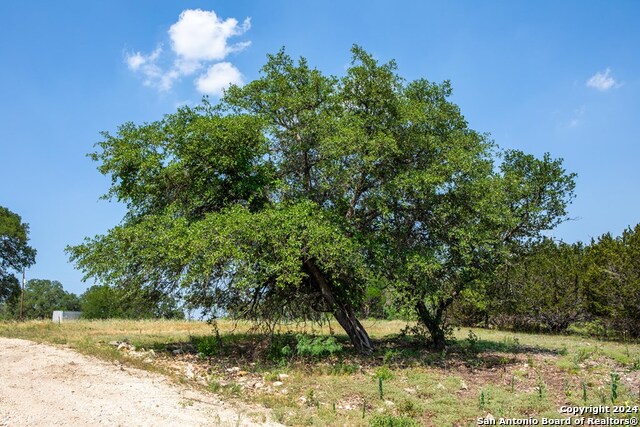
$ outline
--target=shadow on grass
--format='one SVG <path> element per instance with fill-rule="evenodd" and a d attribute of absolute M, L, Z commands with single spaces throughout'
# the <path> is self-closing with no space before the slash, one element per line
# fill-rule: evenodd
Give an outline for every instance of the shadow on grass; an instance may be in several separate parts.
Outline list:
<path fill-rule="evenodd" d="M 519 355 L 545 354 L 550 355 L 561 355 L 560 351 L 552 350 L 539 347 L 521 345 L 516 338 L 505 338 L 500 341 L 481 339 L 465 339 L 449 342 L 445 349 L 440 351 L 433 350 L 423 341 L 409 335 L 391 335 L 374 341 L 376 349 L 373 354 L 365 355 L 356 352 L 346 336 L 335 336 L 286 333 L 281 334 L 270 334 L 249 332 L 215 335 L 191 336 L 188 342 L 155 343 L 151 348 L 170 356 L 185 354 L 191 354 L 213 365 L 224 366 L 253 366 L 257 370 L 279 368 L 294 365 L 305 365 L 311 368 L 338 366 L 338 373 L 350 373 L 354 366 L 373 368 L 383 366 L 387 366 L 399 369 L 420 366 L 444 367 L 465 366 L 473 370 L 505 367 L 517 363 Z M 311 351 L 308 343 L 315 346 Z M 329 373 L 334 373 L 330 368 Z"/>

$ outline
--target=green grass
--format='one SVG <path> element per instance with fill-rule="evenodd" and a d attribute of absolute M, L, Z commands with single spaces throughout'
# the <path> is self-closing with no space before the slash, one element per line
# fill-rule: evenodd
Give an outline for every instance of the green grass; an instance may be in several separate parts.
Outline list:
<path fill-rule="evenodd" d="M 526 334 L 477 329 L 462 329 L 456 332 L 457 341 L 442 352 L 433 352 L 411 338 L 399 334 L 405 322 L 363 321 L 377 345 L 376 354 L 366 357 L 355 354 L 350 348 L 346 336 L 336 332 L 331 340 L 329 326 L 312 328 L 302 325 L 284 325 L 274 341 L 252 329 L 250 324 L 219 321 L 217 337 L 211 325 L 203 322 L 169 321 L 112 321 L 83 321 L 55 324 L 50 322 L 0 323 L 0 335 L 69 346 L 83 353 L 166 374 L 180 382 L 196 385 L 230 399 L 240 399 L 272 408 L 273 418 L 288 425 L 333 426 L 459 426 L 476 425 L 476 419 L 490 414 L 497 418 L 558 417 L 558 408 L 563 405 L 611 405 L 612 373 L 620 375 L 615 390 L 618 403 L 640 404 L 638 397 L 640 378 L 640 345 L 598 341 L 581 337 Z M 110 341 L 125 341 L 136 347 L 135 351 L 118 350 Z M 380 399 L 380 380 L 384 398 Z"/>

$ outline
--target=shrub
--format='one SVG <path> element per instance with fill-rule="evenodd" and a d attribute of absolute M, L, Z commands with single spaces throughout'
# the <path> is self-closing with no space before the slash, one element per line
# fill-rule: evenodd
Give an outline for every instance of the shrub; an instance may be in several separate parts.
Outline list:
<path fill-rule="evenodd" d="M 373 417 L 370 421 L 370 427 L 419 427 L 418 422 L 410 418 L 402 416 L 396 416 L 388 414 L 378 414 Z"/>
<path fill-rule="evenodd" d="M 335 338 L 331 336 L 327 337 L 318 337 L 312 338 L 304 334 L 299 334 L 296 336 L 297 340 L 296 351 L 299 356 L 310 356 L 317 357 L 327 355 L 332 355 L 342 350 L 342 346 L 337 342 Z"/>

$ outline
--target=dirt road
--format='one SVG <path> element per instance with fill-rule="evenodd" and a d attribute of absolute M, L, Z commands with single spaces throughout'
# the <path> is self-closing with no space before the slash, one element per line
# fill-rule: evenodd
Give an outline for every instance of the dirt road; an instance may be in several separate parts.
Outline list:
<path fill-rule="evenodd" d="M 275 423 L 257 423 L 251 419 L 261 418 L 264 411 L 232 406 L 221 401 L 214 396 L 171 384 L 169 380 L 159 375 L 140 370 L 124 367 L 81 355 L 71 350 L 15 339 L 0 338 L 0 426 L 57 426 L 61 425 L 84 426 L 192 426 L 279 426 Z"/>

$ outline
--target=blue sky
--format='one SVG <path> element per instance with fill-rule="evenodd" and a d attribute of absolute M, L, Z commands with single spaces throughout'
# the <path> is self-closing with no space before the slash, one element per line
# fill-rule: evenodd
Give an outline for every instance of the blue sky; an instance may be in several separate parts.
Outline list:
<path fill-rule="evenodd" d="M 640 221 L 640 199 L 637 195 L 639 149 L 637 127 L 640 115 L 640 3 L 633 1 L 495 1 L 387 2 L 201 1 L 148 1 L 114 0 L 106 1 L 0 1 L 0 57 L 3 61 L 0 70 L 0 204 L 21 215 L 31 228 L 31 243 L 38 251 L 37 264 L 27 272 L 28 277 L 60 280 L 66 289 L 79 294 L 92 283 L 81 283 L 81 274 L 69 264 L 63 248 L 118 224 L 125 210 L 117 204 L 98 199 L 108 189 L 109 179 L 97 173 L 96 165 L 86 157 L 103 130 L 112 131 L 127 120 L 139 123 L 155 120 L 184 103 L 196 104 L 206 92 L 214 98 L 227 81 L 246 82 L 256 78 L 267 53 L 274 53 L 283 46 L 294 56 L 305 56 L 311 64 L 329 74 L 342 75 L 349 61 L 351 44 L 358 43 L 382 61 L 396 59 L 400 74 L 408 79 L 452 80 L 454 98 L 473 129 L 490 133 L 498 145 L 541 155 L 545 152 L 564 158 L 567 170 L 578 173 L 577 197 L 569 211 L 574 220 L 561 225 L 553 234 L 566 241 L 586 241 L 608 231 L 616 234 Z"/>

